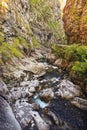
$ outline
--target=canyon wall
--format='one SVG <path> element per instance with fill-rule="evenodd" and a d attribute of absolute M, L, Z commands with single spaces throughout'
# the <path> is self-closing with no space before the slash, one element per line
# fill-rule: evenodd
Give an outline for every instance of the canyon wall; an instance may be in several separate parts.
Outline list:
<path fill-rule="evenodd" d="M 63 25 L 63 21 L 62 23 L 61 17 L 60 4 L 58 0 L 1 0 L 0 3 L 0 64 L 2 61 L 2 55 L 6 61 L 11 57 L 14 56 L 19 57 L 24 55 L 24 53 L 25 51 L 27 55 L 30 49 L 33 50 L 35 49 L 32 49 L 39 45 L 48 46 L 46 47 L 51 47 L 51 45 L 55 43 L 58 44 L 64 43 L 65 39 L 65 35 Z"/>
<path fill-rule="evenodd" d="M 4 34 L 4 38 L 8 40 L 9 39 L 13 37 L 22 36 L 26 39 L 30 41 L 31 43 L 32 39 L 32 38 L 38 40 L 38 42 L 45 44 L 49 42 L 54 43 L 59 43 L 63 42 L 64 38 L 64 32 L 63 25 L 60 14 L 61 14 L 60 9 L 60 5 L 58 1 L 58 0 L 21 0 L 1 0 L 0 5 L 0 29 Z"/>
<path fill-rule="evenodd" d="M 78 44 L 76 43 L 85 44 L 87 45 L 87 0 L 67 0 L 66 5 L 64 9 L 63 21 L 64 21 L 65 30 L 67 37 L 69 45 L 70 44 L 74 43 Z"/>

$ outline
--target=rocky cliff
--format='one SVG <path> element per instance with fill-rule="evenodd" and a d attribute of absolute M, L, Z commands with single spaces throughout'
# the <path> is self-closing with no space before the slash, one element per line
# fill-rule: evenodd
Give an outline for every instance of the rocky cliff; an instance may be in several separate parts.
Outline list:
<path fill-rule="evenodd" d="M 71 43 L 76 43 L 87 44 L 87 0 L 67 0 L 66 5 L 64 9 L 64 13 L 63 20 L 65 24 L 65 28 L 66 34 L 68 38 L 68 42 Z"/>
<path fill-rule="evenodd" d="M 65 38 L 64 32 L 63 25 L 60 14 L 60 5 L 58 1 L 59 0 L 29 0 L 1 0 L 0 3 L 0 53 L 0 58 L 2 54 L 5 58 L 5 60 L 8 60 L 10 55 L 10 54 L 14 56 L 18 57 L 22 56 L 23 52 L 21 50 L 25 51 L 26 52 L 31 48 L 36 47 L 38 44 L 49 45 L 53 43 L 63 43 L 64 41 L 64 36 Z"/>

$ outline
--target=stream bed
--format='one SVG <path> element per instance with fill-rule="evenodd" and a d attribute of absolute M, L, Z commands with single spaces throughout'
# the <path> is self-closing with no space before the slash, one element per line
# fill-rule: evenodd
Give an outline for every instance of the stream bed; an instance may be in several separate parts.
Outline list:
<path fill-rule="evenodd" d="M 19 82 L 19 80 L 17 83 L 13 83 L 11 80 L 10 86 L 13 84 L 12 88 L 9 89 L 10 93 L 11 99 L 10 97 L 11 103 L 11 105 L 16 118 L 20 124 L 22 128 L 22 130 L 87 130 L 87 112 L 76 107 L 70 103 L 70 101 L 63 98 L 61 98 L 61 96 L 56 95 L 56 93 L 58 90 L 59 89 L 58 86 L 61 82 L 61 81 L 66 79 L 65 78 L 64 72 L 59 72 L 57 67 L 56 66 L 48 65 L 48 69 L 46 69 L 46 73 L 43 73 L 45 74 L 39 76 L 29 72 L 27 72 L 27 77 L 26 77 Z"/>
<path fill-rule="evenodd" d="M 71 125 L 73 130 L 87 130 L 87 112 L 80 109 L 71 104 L 68 100 L 63 99 L 60 97 L 56 97 L 58 98 L 54 97 L 56 98 L 54 99 L 50 102 L 49 106 L 46 104 L 43 105 L 47 105 L 49 109 L 59 117 L 60 117 L 60 119 L 70 124 Z M 46 85 L 46 80 L 48 84 L 48 86 L 50 86 L 55 88 L 54 91 L 57 91 L 55 90 L 56 88 L 56 87 L 60 81 L 62 78 L 63 80 L 63 75 L 59 74 L 56 70 L 54 70 L 50 72 L 47 72 L 47 74 L 41 77 L 40 80 L 44 80 L 45 81 L 44 86 Z M 60 130 L 60 129 L 62 130 L 63 128 L 59 128 L 56 126 L 55 126 L 50 129 L 52 130 Z M 66 130 L 68 130 L 68 128 L 63 129 Z"/>

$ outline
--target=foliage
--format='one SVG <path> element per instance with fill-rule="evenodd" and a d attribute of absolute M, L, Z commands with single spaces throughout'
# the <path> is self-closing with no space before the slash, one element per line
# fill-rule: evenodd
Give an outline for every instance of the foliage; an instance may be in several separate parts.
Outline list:
<path fill-rule="evenodd" d="M 55 6 L 57 6 L 56 4 L 60 5 L 59 4 L 57 0 L 56 2 L 52 0 L 53 1 L 49 0 L 30 0 L 30 27 L 31 25 L 33 29 L 32 30 L 38 31 L 39 29 L 43 31 L 45 31 L 49 34 L 50 33 L 52 33 L 52 40 L 53 38 L 55 43 L 56 41 L 56 44 L 58 40 L 60 43 L 64 40 L 63 39 L 64 34 L 62 30 L 63 30 L 61 22 L 57 19 L 56 12 L 57 11 L 53 9 L 58 7 Z M 47 45 L 49 41 L 48 40 L 45 44 Z"/>
<path fill-rule="evenodd" d="M 57 21 L 52 21 L 50 20 L 48 24 L 49 24 L 50 29 L 56 34 L 57 34 L 57 36 L 61 39 L 62 39 L 62 35 L 60 31 L 58 30 L 61 30 L 61 27 L 58 21 L 56 20 Z"/>
<path fill-rule="evenodd" d="M 39 3 L 41 1 L 39 0 L 30 0 L 30 4 L 33 5 L 35 5 Z"/>
<path fill-rule="evenodd" d="M 58 44 L 53 43 L 51 48 L 52 48 L 53 53 L 59 58 L 61 57 L 64 58 L 64 52 L 65 48 L 62 47 L 57 45 Z"/>
<path fill-rule="evenodd" d="M 75 63 L 72 68 L 72 71 L 75 71 L 80 73 L 81 74 L 87 75 L 87 60 L 84 62 L 78 62 L 80 61 L 75 62 Z"/>
<path fill-rule="evenodd" d="M 76 44 L 72 44 L 74 45 L 68 46 L 65 50 L 65 59 L 68 61 L 81 61 L 81 62 L 85 61 L 85 60 L 87 57 L 87 46 L 80 46 Z"/>
<path fill-rule="evenodd" d="M 39 45 L 39 41 L 37 40 L 35 36 L 32 37 L 33 48 L 35 48 Z"/>
<path fill-rule="evenodd" d="M 62 57 L 64 59 L 68 62 L 69 66 L 71 66 L 71 71 L 77 72 L 81 74 L 87 75 L 87 46 L 75 44 L 71 45 L 63 46 L 53 45 L 52 47 L 53 51 L 58 57 Z"/>
<path fill-rule="evenodd" d="M 4 37 L 0 35 L 0 46 L 4 40 Z"/>
<path fill-rule="evenodd" d="M 12 41 L 4 42 L 3 37 L 0 38 L 0 44 L 1 42 L 0 47 L 0 64 L 2 61 L 2 57 L 3 57 L 5 62 L 12 58 L 13 57 L 19 57 L 17 58 L 23 57 L 24 54 L 23 49 L 24 48 L 28 49 L 26 50 L 30 49 L 30 47 L 27 42 L 23 37 L 16 37 L 11 40 Z"/>

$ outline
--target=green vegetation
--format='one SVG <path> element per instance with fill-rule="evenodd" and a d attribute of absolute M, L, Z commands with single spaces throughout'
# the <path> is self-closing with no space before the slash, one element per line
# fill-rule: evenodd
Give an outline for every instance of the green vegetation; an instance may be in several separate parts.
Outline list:
<path fill-rule="evenodd" d="M 35 36 L 32 37 L 33 48 L 35 48 L 39 46 L 40 45 L 38 40 L 37 40 Z"/>
<path fill-rule="evenodd" d="M 39 3 L 41 1 L 39 0 L 30 0 L 30 4 L 33 5 L 35 5 Z"/>
<path fill-rule="evenodd" d="M 31 9 L 30 7 L 31 16 L 31 20 L 33 17 L 33 20 L 40 21 L 41 23 L 41 21 L 46 22 L 48 22 L 48 19 L 51 18 L 52 14 L 52 10 L 50 6 L 49 6 L 45 0 L 44 1 L 38 0 L 30 0 L 30 5 Z M 35 21 L 33 21 L 33 22 L 34 22 Z"/>
<path fill-rule="evenodd" d="M 9 60 L 13 57 L 15 57 L 19 58 L 23 57 L 24 54 L 23 49 L 24 48 L 28 49 L 26 50 L 30 49 L 30 47 L 26 40 L 22 37 L 17 37 L 12 39 L 11 41 L 5 42 L 3 37 L 0 37 L 0 63 L 2 63 L 3 61 L 2 60 L 4 57 L 4 63 L 5 62 Z"/>
<path fill-rule="evenodd" d="M 87 23 L 87 15 L 85 16 L 82 17 L 83 22 Z"/>
<path fill-rule="evenodd" d="M 81 45 L 83 46 L 80 45 L 75 44 L 68 46 L 64 46 L 58 47 L 57 45 L 53 45 L 52 48 L 54 53 L 60 58 L 61 57 L 66 60 L 68 64 L 71 68 L 70 67 L 71 71 L 73 71 L 79 73 L 82 75 L 83 75 L 83 74 L 87 76 L 87 46 Z"/>
<path fill-rule="evenodd" d="M 53 21 L 50 20 L 48 24 L 49 24 L 50 29 L 56 34 L 57 34 L 57 35 L 61 40 L 62 38 L 62 33 L 58 30 L 61 30 L 61 26 L 59 22 L 57 20 Z"/>
<path fill-rule="evenodd" d="M 54 10 L 54 6 L 56 6 L 55 3 L 55 1 L 43 0 L 30 0 L 30 26 L 34 27 L 33 28 L 33 30 L 37 31 L 35 30 L 39 31 L 39 28 L 45 31 L 49 34 L 49 33 L 53 33 L 54 35 L 53 37 L 55 42 L 57 43 L 58 39 L 60 43 L 61 42 L 63 41 L 63 35 L 64 35 L 63 33 L 61 24 L 58 20 L 56 15 L 54 14 L 57 12 L 53 12 L 56 10 Z M 46 45 L 49 44 L 47 40 L 47 43 L 45 43 Z"/>
<path fill-rule="evenodd" d="M 75 71 L 80 73 L 81 74 L 87 75 L 87 60 L 84 62 L 82 62 L 76 61 L 72 68 L 72 71 Z"/>

